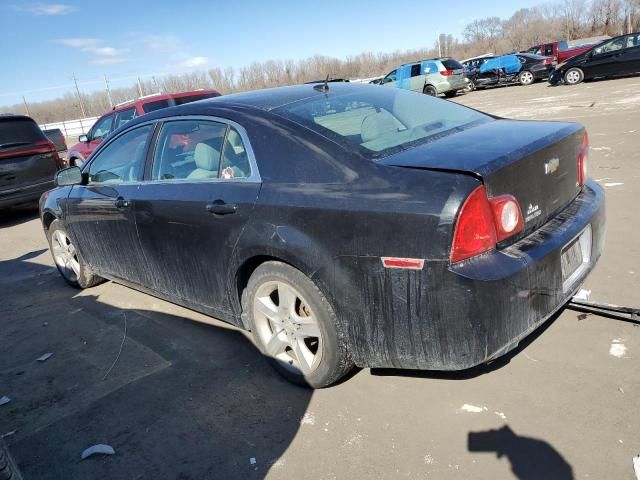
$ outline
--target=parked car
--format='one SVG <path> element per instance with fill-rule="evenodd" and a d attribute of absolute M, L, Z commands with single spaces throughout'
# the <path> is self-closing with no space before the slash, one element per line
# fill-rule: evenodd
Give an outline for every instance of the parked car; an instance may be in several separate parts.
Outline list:
<path fill-rule="evenodd" d="M 549 77 L 549 81 L 553 86 L 562 82 L 569 85 L 575 85 L 585 80 L 634 74 L 640 73 L 640 33 L 636 32 L 631 34 L 619 36 L 604 42 L 577 56 L 573 57 L 567 61 L 558 65 Z"/>
<path fill-rule="evenodd" d="M 553 60 L 549 57 L 544 57 L 537 55 L 525 53 L 518 53 L 492 57 L 485 57 L 469 60 L 466 65 L 467 77 L 470 82 L 470 89 L 500 86 L 518 83 L 522 85 L 529 85 L 537 81 L 547 78 L 553 69 Z"/>
<path fill-rule="evenodd" d="M 36 205 L 41 194 L 54 186 L 54 176 L 56 171 L 64 166 L 58 154 L 55 146 L 44 134 L 33 119 L 27 116 L 0 114 L 0 208 L 12 207 L 22 205 Z"/>
<path fill-rule="evenodd" d="M 56 150 L 61 158 L 67 167 L 68 161 L 68 150 L 65 138 L 62 131 L 57 128 L 52 129 L 44 129 L 42 130 L 46 137 L 56 146 Z"/>
<path fill-rule="evenodd" d="M 402 65 L 388 74 L 376 83 L 381 85 L 411 90 L 434 96 L 442 93 L 448 98 L 455 96 L 458 90 L 464 90 L 468 85 L 463 70 L 463 66 L 456 60 L 451 58 L 436 58 Z"/>
<path fill-rule="evenodd" d="M 70 165 L 80 166 L 103 140 L 108 134 L 136 117 L 164 108 L 219 96 L 219 92 L 212 90 L 197 90 L 197 91 L 168 94 L 153 94 L 117 105 L 113 110 L 101 116 L 94 124 L 86 135 L 80 135 L 79 142 L 69 149 L 69 161 Z"/>
<path fill-rule="evenodd" d="M 557 41 L 549 43 L 537 45 L 530 48 L 522 53 L 529 53 L 553 58 L 554 62 L 560 63 L 564 62 L 573 57 L 591 49 L 595 45 L 601 42 L 601 39 L 590 40 L 586 39 L 584 43 L 572 46 L 569 45 L 567 41 Z"/>
<path fill-rule="evenodd" d="M 259 349 L 286 378 L 313 387 L 324 387 L 342 378 L 353 366 L 443 370 L 461 370 L 501 357 L 565 305 L 594 266 L 604 248 L 604 190 L 586 177 L 588 142 L 584 127 L 575 123 L 505 120 L 439 99 L 409 91 L 348 83 L 289 86 L 237 94 L 159 111 L 129 122 L 108 137 L 81 169 L 74 166 L 57 173 L 57 188 L 41 197 L 41 219 L 57 267 L 67 283 L 84 289 L 108 278 L 250 330 Z"/>

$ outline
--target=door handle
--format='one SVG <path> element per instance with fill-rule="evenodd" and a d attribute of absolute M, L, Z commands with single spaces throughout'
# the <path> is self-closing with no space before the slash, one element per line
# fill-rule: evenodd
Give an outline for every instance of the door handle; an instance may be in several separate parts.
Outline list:
<path fill-rule="evenodd" d="M 206 205 L 206 211 L 215 215 L 223 215 L 234 214 L 238 208 L 235 204 L 229 204 L 223 203 L 225 202 L 221 200 L 217 200 L 211 204 Z"/>
<path fill-rule="evenodd" d="M 130 202 L 122 197 L 117 197 L 114 202 L 114 206 L 119 209 L 122 209 L 127 208 L 130 206 Z"/>

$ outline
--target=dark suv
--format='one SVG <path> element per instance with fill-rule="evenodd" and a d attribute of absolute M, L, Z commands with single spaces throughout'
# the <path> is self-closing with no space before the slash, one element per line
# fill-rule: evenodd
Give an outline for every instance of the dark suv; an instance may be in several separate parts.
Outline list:
<path fill-rule="evenodd" d="M 29 117 L 20 115 L 0 115 L 0 208 L 29 204 L 36 205 L 41 194 L 55 185 L 53 181 L 55 172 L 64 166 L 55 146 L 40 129 L 34 120 Z"/>
<path fill-rule="evenodd" d="M 166 94 L 153 94 L 117 105 L 113 110 L 101 116 L 95 123 L 87 134 L 79 136 L 79 142 L 68 149 L 69 164 L 79 166 L 83 163 L 108 134 L 135 118 L 150 112 L 171 106 L 179 105 L 209 98 L 220 96 L 220 93 L 215 90 L 196 90 L 196 91 Z"/>

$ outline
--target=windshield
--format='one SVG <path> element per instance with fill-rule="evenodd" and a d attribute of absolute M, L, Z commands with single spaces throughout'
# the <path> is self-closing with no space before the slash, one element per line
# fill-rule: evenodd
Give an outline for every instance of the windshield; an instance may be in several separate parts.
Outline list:
<path fill-rule="evenodd" d="M 394 88 L 370 86 L 358 88 L 351 93 L 328 95 L 300 101 L 275 109 L 273 112 L 298 123 L 336 142 L 369 158 L 380 158 L 417 145 L 483 122 L 491 121 L 491 117 L 451 102 L 438 99 L 422 94 Z"/>

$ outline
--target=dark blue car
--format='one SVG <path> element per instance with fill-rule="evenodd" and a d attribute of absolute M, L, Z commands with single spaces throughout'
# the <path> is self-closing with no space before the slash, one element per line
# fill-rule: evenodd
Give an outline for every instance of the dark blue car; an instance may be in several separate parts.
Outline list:
<path fill-rule="evenodd" d="M 137 118 L 110 135 L 82 167 L 63 170 L 56 176 L 57 187 L 41 197 L 41 218 L 57 266 L 67 283 L 84 289 L 108 278 L 250 330 L 258 347 L 286 378 L 314 387 L 330 386 L 356 366 L 446 370 L 461 370 L 493 360 L 511 349 L 565 305 L 597 262 L 604 246 L 604 191 L 585 177 L 589 142 L 581 124 L 504 120 L 446 101 L 405 90 L 343 83 L 318 83 L 237 94 L 165 109 Z"/>

